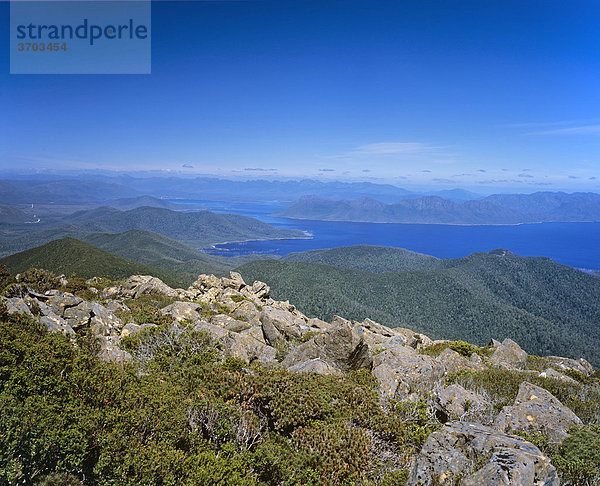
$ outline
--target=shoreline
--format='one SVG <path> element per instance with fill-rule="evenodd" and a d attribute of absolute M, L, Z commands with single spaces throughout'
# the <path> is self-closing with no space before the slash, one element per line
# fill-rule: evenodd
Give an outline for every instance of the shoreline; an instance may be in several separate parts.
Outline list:
<path fill-rule="evenodd" d="M 294 240 L 306 240 L 313 239 L 315 236 L 308 234 L 304 235 L 306 236 L 290 237 L 263 238 L 257 238 L 240 240 L 236 240 L 213 243 L 210 247 L 198 248 L 201 252 L 204 249 L 219 249 L 216 245 L 223 245 L 237 243 L 255 242 L 266 241 Z"/>

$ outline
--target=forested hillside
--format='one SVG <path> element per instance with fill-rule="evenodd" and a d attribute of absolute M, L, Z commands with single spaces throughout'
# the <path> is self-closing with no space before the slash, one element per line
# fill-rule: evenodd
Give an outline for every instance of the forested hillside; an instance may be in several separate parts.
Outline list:
<path fill-rule="evenodd" d="M 187 212 L 173 211 L 162 208 L 144 207 L 123 211 L 108 207 L 100 207 L 95 209 L 78 211 L 64 217 L 43 218 L 39 224 L 0 224 L 0 255 L 4 255 L 41 245 L 53 240 L 68 237 L 83 239 L 90 233 L 121 233 L 133 230 L 140 230 L 154 232 L 194 247 L 207 247 L 213 244 L 228 241 L 241 241 L 250 239 L 293 238 L 305 237 L 304 233 L 298 230 L 280 229 L 253 218 L 232 214 L 218 214 L 207 211 Z"/>
<path fill-rule="evenodd" d="M 172 271 L 146 265 L 119 257 L 73 238 L 65 238 L 0 259 L 0 265 L 5 265 L 11 273 L 20 273 L 35 267 L 51 271 L 58 275 L 63 274 L 67 276 L 75 275 L 82 278 L 102 277 L 116 280 L 125 278 L 135 274 L 153 275 L 176 287 L 186 286 L 195 279 L 195 275 L 183 272 Z"/>
<path fill-rule="evenodd" d="M 344 247 L 293 253 L 289 254 L 282 258 L 283 261 L 288 261 L 318 263 L 376 273 L 396 272 L 408 270 L 431 269 L 439 266 L 440 260 L 432 256 L 414 252 L 400 248 L 364 245 L 355 245 L 357 246 Z"/>

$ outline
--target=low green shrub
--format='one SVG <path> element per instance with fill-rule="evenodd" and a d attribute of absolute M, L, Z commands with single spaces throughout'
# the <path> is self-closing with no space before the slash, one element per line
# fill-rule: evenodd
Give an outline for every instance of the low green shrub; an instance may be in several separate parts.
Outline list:
<path fill-rule="evenodd" d="M 552 457 L 552 462 L 557 469 L 562 480 L 562 484 L 571 485 L 595 485 L 600 483 L 600 426 L 596 425 L 592 425 L 585 427 L 574 427 L 569 432 L 569 436 L 561 443 L 558 453 Z"/>
<path fill-rule="evenodd" d="M 17 281 L 22 284 L 32 289 L 37 292 L 43 293 L 52 289 L 56 289 L 60 287 L 60 279 L 55 276 L 54 273 L 47 270 L 36 268 L 31 268 L 18 275 Z"/>
<path fill-rule="evenodd" d="M 456 352 L 464 357 L 469 358 L 474 352 L 482 356 L 487 356 L 491 353 L 489 347 L 479 347 L 463 341 L 459 340 L 457 341 L 443 342 L 434 344 L 421 349 L 420 353 L 435 357 L 440 355 L 445 349 L 449 348 Z"/>

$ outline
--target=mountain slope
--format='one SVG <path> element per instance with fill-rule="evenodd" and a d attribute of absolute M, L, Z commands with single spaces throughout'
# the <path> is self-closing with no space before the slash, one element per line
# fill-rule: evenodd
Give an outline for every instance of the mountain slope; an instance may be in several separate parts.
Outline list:
<path fill-rule="evenodd" d="M 302 238 L 306 236 L 299 230 L 280 229 L 253 218 L 231 214 L 219 214 L 206 211 L 182 212 L 159 208 L 142 207 L 127 211 L 120 211 L 114 208 L 104 206 L 89 210 L 78 211 L 52 224 L 28 225 L 3 225 L 0 229 L 0 256 L 41 245 L 50 241 L 66 237 L 81 239 L 90 233 L 122 233 L 132 230 L 141 230 L 154 232 L 194 247 L 207 247 L 219 242 L 279 238 Z"/>
<path fill-rule="evenodd" d="M 249 282 L 255 279 L 270 282 L 273 298 L 291 300 L 302 311 L 312 316 L 329 319 L 335 314 L 343 314 L 354 319 L 372 318 L 392 327 L 408 327 L 441 339 L 464 339 L 483 345 L 491 339 L 511 336 L 523 345 L 530 353 L 567 355 L 575 357 L 583 356 L 595 363 L 600 363 L 600 279 L 544 258 L 523 258 L 504 251 L 495 251 L 487 254 L 477 253 L 463 259 L 440 261 L 438 269 L 379 274 L 312 263 L 269 261 L 257 261 L 241 266 L 238 270 Z"/>
<path fill-rule="evenodd" d="M 194 206 L 174 203 L 152 196 L 145 195 L 143 196 L 128 198 L 123 198 L 111 201 L 107 204 L 111 207 L 121 210 L 129 210 L 141 207 L 153 207 L 174 210 L 181 210 L 190 209 Z"/>
<path fill-rule="evenodd" d="M 526 218 L 520 213 L 512 209 L 502 207 L 487 201 L 467 201 L 462 204 L 435 196 L 427 196 L 413 199 L 405 199 L 393 204 L 387 204 L 368 198 L 362 198 L 354 200 L 333 201 L 317 198 L 304 198 L 277 214 L 278 216 L 301 219 L 310 219 L 334 221 L 409 223 L 470 224 L 512 224 L 521 222 Z"/>
<path fill-rule="evenodd" d="M 136 229 L 155 232 L 195 247 L 206 246 L 220 242 L 250 239 L 286 238 L 303 237 L 303 233 L 296 230 L 279 229 L 255 219 L 232 214 L 218 214 L 207 211 L 189 212 L 185 213 L 159 208 L 142 207 L 105 216 L 86 222 L 75 225 L 75 229 L 87 232 L 101 232 L 120 233 Z"/>
<path fill-rule="evenodd" d="M 132 230 L 127 232 L 117 234 L 107 233 L 92 233 L 85 235 L 82 239 L 89 244 L 119 256 L 138 262 L 162 268 L 194 274 L 210 273 L 218 275 L 225 275 L 233 268 L 244 262 L 237 260 L 229 262 L 227 258 L 212 256 L 159 234 L 141 230 Z"/>
<path fill-rule="evenodd" d="M 292 253 L 281 258 L 282 261 L 317 263 L 375 273 L 397 272 L 409 270 L 430 269 L 438 267 L 440 260 L 435 257 L 414 252 L 400 248 L 365 245 L 352 246 Z"/>
<path fill-rule="evenodd" d="M 32 216 L 18 209 L 7 206 L 0 206 L 0 224 L 20 224 L 33 221 L 34 220 Z"/>
<path fill-rule="evenodd" d="M 187 286 L 194 279 L 194 275 L 187 275 L 183 273 L 170 271 L 153 267 L 128 260 L 99 249 L 73 238 L 64 238 L 0 259 L 0 265 L 5 264 L 11 273 L 19 273 L 33 267 L 48 269 L 56 274 L 64 274 L 68 276 L 75 274 L 80 277 L 89 278 L 97 276 L 116 280 L 121 279 L 137 274 L 152 275 L 160 278 L 170 285 L 177 287 Z"/>

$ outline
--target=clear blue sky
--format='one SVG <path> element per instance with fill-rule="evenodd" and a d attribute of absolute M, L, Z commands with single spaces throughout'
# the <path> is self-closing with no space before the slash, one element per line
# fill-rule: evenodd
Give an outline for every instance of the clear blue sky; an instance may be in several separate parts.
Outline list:
<path fill-rule="evenodd" d="M 9 75 L 8 49 L 9 2 L 0 1 L 1 48 L 0 53 L 0 169 L 159 169 L 237 177 L 311 177 L 327 179 L 384 181 L 403 186 L 459 187 L 525 190 L 600 190 L 600 2 L 594 0 L 353 1 L 252 0 L 231 2 L 154 2 L 152 6 L 152 75 Z"/>

